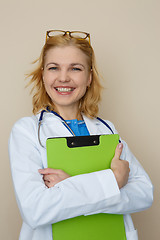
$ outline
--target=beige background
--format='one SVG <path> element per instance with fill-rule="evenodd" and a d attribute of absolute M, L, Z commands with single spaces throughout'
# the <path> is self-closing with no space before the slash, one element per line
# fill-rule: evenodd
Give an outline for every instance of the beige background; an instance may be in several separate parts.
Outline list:
<path fill-rule="evenodd" d="M 7 144 L 10 131 L 15 121 L 21 117 L 31 115 L 31 98 L 29 95 L 29 90 L 24 89 L 25 84 L 24 77 L 25 73 L 32 68 L 31 63 L 34 59 L 38 57 L 45 40 L 45 31 L 51 29 L 78 30 L 86 31 L 91 33 L 91 39 L 97 58 L 99 69 L 104 78 L 103 84 L 105 87 L 103 94 L 103 100 L 101 106 L 100 116 L 113 122 L 118 130 L 122 138 L 126 140 L 132 150 L 149 174 L 155 187 L 155 198 L 153 206 L 149 210 L 139 213 L 133 214 L 134 223 L 138 230 L 140 240 L 158 240 L 160 235 L 159 217 L 160 217 L 160 200 L 159 196 L 160 192 L 160 179 L 159 175 L 160 163 L 159 151 L 160 147 L 160 93 L 160 32 L 159 28 L 160 18 L 160 0 L 83 0 L 79 1 L 71 0 L 63 1 L 45 0 L 0 0 L 0 24 L 1 34 L 0 43 L 1 89 L 0 100 L 1 104 L 0 131 L 1 164 L 0 185 L 1 193 L 0 202 L 0 238 L 4 240 L 17 240 L 21 225 L 21 218 L 17 207 L 13 189 L 8 156 L 7 149 Z"/>

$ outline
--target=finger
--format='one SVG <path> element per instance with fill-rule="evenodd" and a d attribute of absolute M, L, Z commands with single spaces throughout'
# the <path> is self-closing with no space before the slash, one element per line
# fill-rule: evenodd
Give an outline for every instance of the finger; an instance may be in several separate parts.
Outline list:
<path fill-rule="evenodd" d="M 54 185 L 49 182 L 48 181 L 44 181 L 45 185 L 49 188 L 50 188 Z"/>
<path fill-rule="evenodd" d="M 38 172 L 41 174 L 48 174 L 52 173 L 52 169 L 50 168 L 46 168 L 42 169 L 38 169 Z"/>
<path fill-rule="evenodd" d="M 114 157 L 117 159 L 121 159 L 120 158 L 123 148 L 123 144 L 121 143 L 119 143 L 116 148 Z"/>
<path fill-rule="evenodd" d="M 50 181 L 48 182 L 53 181 L 54 181 L 54 178 L 52 174 L 52 176 L 50 175 L 44 175 L 43 178 L 44 181 Z"/>
<path fill-rule="evenodd" d="M 56 186 L 54 185 L 58 183 L 57 181 L 44 181 L 45 185 L 49 188 Z"/>
<path fill-rule="evenodd" d="M 58 174 L 59 170 L 59 169 L 45 168 L 44 169 L 40 169 L 37 171 L 41 174 Z"/>

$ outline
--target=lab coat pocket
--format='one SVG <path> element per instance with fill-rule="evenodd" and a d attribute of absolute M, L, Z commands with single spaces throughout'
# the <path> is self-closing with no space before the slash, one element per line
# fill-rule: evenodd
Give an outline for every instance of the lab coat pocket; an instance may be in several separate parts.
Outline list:
<path fill-rule="evenodd" d="M 126 236 L 127 240 L 138 240 L 138 234 L 137 230 L 133 230 L 131 231 L 126 231 Z"/>

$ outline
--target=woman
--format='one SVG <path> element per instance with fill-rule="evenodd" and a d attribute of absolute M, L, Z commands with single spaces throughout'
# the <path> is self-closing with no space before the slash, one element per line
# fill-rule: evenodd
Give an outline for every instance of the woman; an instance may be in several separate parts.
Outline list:
<path fill-rule="evenodd" d="M 20 119 L 14 126 L 11 133 L 9 144 L 9 148 L 11 167 L 16 196 L 21 215 L 23 219 L 23 223 L 19 240 L 49 240 L 53 239 L 51 224 L 66 219 L 82 215 L 97 213 L 104 213 L 123 214 L 127 240 L 137 240 L 138 236 L 129 214 L 143 210 L 151 206 L 153 198 L 153 188 L 150 179 L 140 164 L 130 151 L 127 145 L 124 141 L 117 146 L 114 157 L 111 164 L 111 169 L 108 169 L 87 174 L 83 174 L 71 177 L 65 172 L 61 170 L 51 169 L 47 168 L 47 161 L 45 144 L 47 138 L 77 135 L 111 134 L 117 132 L 113 124 L 108 121 L 104 122 L 97 118 L 101 87 L 96 69 L 93 49 L 90 44 L 90 35 L 82 32 L 48 31 L 45 44 L 42 50 L 37 67 L 30 75 L 33 86 L 34 93 L 33 100 L 33 116 Z"/>

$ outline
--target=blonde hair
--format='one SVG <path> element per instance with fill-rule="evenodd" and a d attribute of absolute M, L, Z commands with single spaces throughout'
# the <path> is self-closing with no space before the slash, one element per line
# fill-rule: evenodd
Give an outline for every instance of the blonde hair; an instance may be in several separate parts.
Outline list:
<path fill-rule="evenodd" d="M 31 92 L 35 92 L 32 99 L 33 107 L 33 113 L 36 114 L 48 106 L 50 110 L 55 110 L 54 104 L 51 99 L 47 93 L 43 82 L 42 75 L 46 55 L 49 50 L 55 47 L 74 46 L 82 51 L 86 55 L 87 59 L 88 68 L 92 75 L 92 80 L 90 86 L 86 91 L 85 95 L 80 99 L 79 106 L 79 110 L 77 118 L 79 118 L 81 112 L 87 116 L 91 118 L 96 117 L 99 109 L 98 105 L 101 98 L 101 91 L 102 87 L 100 83 L 99 75 L 96 67 L 94 51 L 93 49 L 87 40 L 77 39 L 67 35 L 63 36 L 57 36 L 48 38 L 42 50 L 39 58 L 32 63 L 38 63 L 38 67 L 26 76 L 30 78 L 30 80 L 27 86 L 33 84 Z"/>

